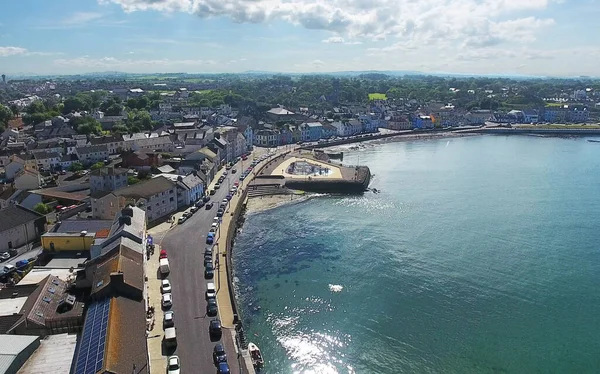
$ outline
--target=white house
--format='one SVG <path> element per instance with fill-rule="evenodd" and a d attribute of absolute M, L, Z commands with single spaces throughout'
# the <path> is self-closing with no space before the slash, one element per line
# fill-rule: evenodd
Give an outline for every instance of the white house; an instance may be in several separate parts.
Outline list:
<path fill-rule="evenodd" d="M 61 156 L 59 153 L 51 151 L 52 152 L 44 151 L 40 151 L 33 153 L 33 154 L 37 164 L 38 168 L 42 168 L 46 170 L 50 170 L 55 168 L 60 164 Z"/>
<path fill-rule="evenodd" d="M 124 207 L 127 203 L 132 203 L 137 206 L 146 211 L 146 216 L 148 221 L 152 221 L 173 214 L 177 209 L 177 191 L 176 184 L 163 176 L 158 177 L 145 181 L 114 191 L 113 194 L 119 197 L 119 208 Z"/>
<path fill-rule="evenodd" d="M 80 161 L 85 164 L 91 164 L 108 159 L 109 155 L 108 147 L 104 144 L 97 145 L 92 145 L 80 147 L 76 147 L 76 153 Z"/>
<path fill-rule="evenodd" d="M 25 169 L 25 163 L 21 158 L 14 156 L 13 156 L 5 167 L 5 171 L 6 177 L 9 180 L 13 180 L 19 172 Z"/>

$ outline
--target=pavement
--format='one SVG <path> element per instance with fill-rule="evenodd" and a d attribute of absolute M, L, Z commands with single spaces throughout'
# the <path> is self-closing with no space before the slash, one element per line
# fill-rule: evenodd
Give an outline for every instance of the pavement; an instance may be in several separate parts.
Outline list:
<path fill-rule="evenodd" d="M 219 205 L 235 182 L 239 180 L 239 175 L 251 164 L 254 153 L 248 160 L 239 162 L 231 169 L 238 169 L 233 175 L 230 169 L 226 178 L 211 199 L 215 206 L 209 210 L 202 208 L 181 225 L 164 222 L 153 227 L 148 231 L 158 245 L 147 264 L 149 304 L 155 306 L 155 321 L 154 328 L 149 334 L 148 340 L 151 369 L 151 373 L 165 373 L 167 355 L 175 354 L 179 356 L 183 372 L 201 373 L 216 371 L 212 358 L 212 351 L 217 341 L 211 339 L 208 332 L 209 321 L 215 317 L 206 317 L 206 304 L 205 297 L 206 283 L 214 282 L 218 290 L 217 300 L 219 308 L 219 316 L 223 325 L 223 333 L 220 341 L 225 347 L 228 357 L 231 373 L 245 373 L 245 367 L 241 362 L 242 358 L 235 345 L 235 333 L 229 295 L 224 287 L 228 287 L 224 257 L 220 256 L 219 264 L 213 280 L 205 280 L 204 275 L 203 253 L 206 246 L 205 241 Z M 168 277 L 172 286 L 174 319 L 177 332 L 178 345 L 174 352 L 165 352 L 162 348 L 162 322 L 163 314 L 160 307 L 160 281 L 157 277 L 159 249 L 165 249 L 170 263 L 171 271 Z M 217 233 L 217 241 L 226 235 L 226 226 L 230 224 L 231 210 L 226 213 L 220 228 Z M 213 247 L 213 261 L 225 250 L 224 243 Z M 216 181 L 226 169 L 222 168 L 207 189 L 212 189 Z M 227 208 L 237 203 L 237 194 Z M 176 220 L 182 215 L 184 210 L 174 215 Z"/>

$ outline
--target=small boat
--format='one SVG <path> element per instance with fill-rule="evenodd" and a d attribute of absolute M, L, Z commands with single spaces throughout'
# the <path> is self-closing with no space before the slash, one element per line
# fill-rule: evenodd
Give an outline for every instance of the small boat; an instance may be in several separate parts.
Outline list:
<path fill-rule="evenodd" d="M 259 348 L 253 343 L 249 342 L 248 345 L 248 350 L 254 367 L 257 368 L 262 368 L 264 365 L 264 360 L 261 353 Z"/>
<path fill-rule="evenodd" d="M 587 139 L 588 142 L 600 143 L 600 140 L 594 139 Z"/>

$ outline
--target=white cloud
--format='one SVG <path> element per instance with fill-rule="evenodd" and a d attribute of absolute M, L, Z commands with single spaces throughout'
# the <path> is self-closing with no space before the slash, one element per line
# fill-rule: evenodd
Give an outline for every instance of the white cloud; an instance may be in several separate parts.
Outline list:
<path fill-rule="evenodd" d="M 323 43 L 332 44 L 340 43 L 344 43 L 345 42 L 344 38 L 337 36 L 333 36 L 326 39 L 322 40 Z"/>
<path fill-rule="evenodd" d="M 458 41 L 470 40 L 466 43 L 471 46 L 496 44 L 502 42 L 527 42 L 535 39 L 535 33 L 540 27 L 551 24 L 552 20 L 538 18 L 527 14 L 545 9 L 552 3 L 560 0 L 365 0 L 164 0 L 97 0 L 101 3 L 111 3 L 118 4 L 127 12 L 154 10 L 165 13 L 176 12 L 187 12 L 203 18 L 212 17 L 229 17 L 233 22 L 246 23 L 259 23 L 282 20 L 305 28 L 332 31 L 338 34 L 351 37 L 367 37 L 378 40 L 396 37 L 430 45 L 434 42 L 453 40 Z M 340 43 L 342 36 L 324 39 L 334 43 Z M 515 18 L 516 13 L 522 18 Z"/>
<path fill-rule="evenodd" d="M 62 24 L 71 26 L 85 24 L 99 19 L 103 17 L 103 13 L 91 12 L 75 12 L 63 20 Z"/>
<path fill-rule="evenodd" d="M 0 57 L 12 56 L 17 55 L 22 55 L 27 53 L 27 49 L 19 47 L 8 46 L 6 47 L 0 47 Z"/>

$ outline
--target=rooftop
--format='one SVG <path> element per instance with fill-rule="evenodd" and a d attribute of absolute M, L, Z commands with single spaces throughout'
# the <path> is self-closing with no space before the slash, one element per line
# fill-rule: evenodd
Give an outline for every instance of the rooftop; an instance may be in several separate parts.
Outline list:
<path fill-rule="evenodd" d="M 148 199 L 157 194 L 171 189 L 176 186 L 171 181 L 166 178 L 160 176 L 137 184 L 120 189 L 114 192 L 115 195 L 120 196 L 130 197 L 137 198 L 144 198 Z"/>
<path fill-rule="evenodd" d="M 33 351 L 33 347 L 36 347 L 39 343 L 39 337 L 35 336 L 15 335 L 0 335 L 0 373 L 5 373 L 12 372 L 8 370 L 19 364 L 14 362 L 21 353 L 25 350 L 29 350 Z M 29 357 L 21 357 L 25 359 Z"/>
<path fill-rule="evenodd" d="M 30 357 L 19 371 L 18 374 L 38 374 L 61 373 L 69 373 L 77 343 L 77 335 L 73 334 L 59 334 L 57 335 L 48 335 L 40 342 L 40 346 Z"/>
<path fill-rule="evenodd" d="M 40 218 L 43 218 L 44 216 L 32 210 L 23 207 L 18 205 L 11 205 L 1 210 L 0 211 L 0 233 L 10 229 Z"/>

